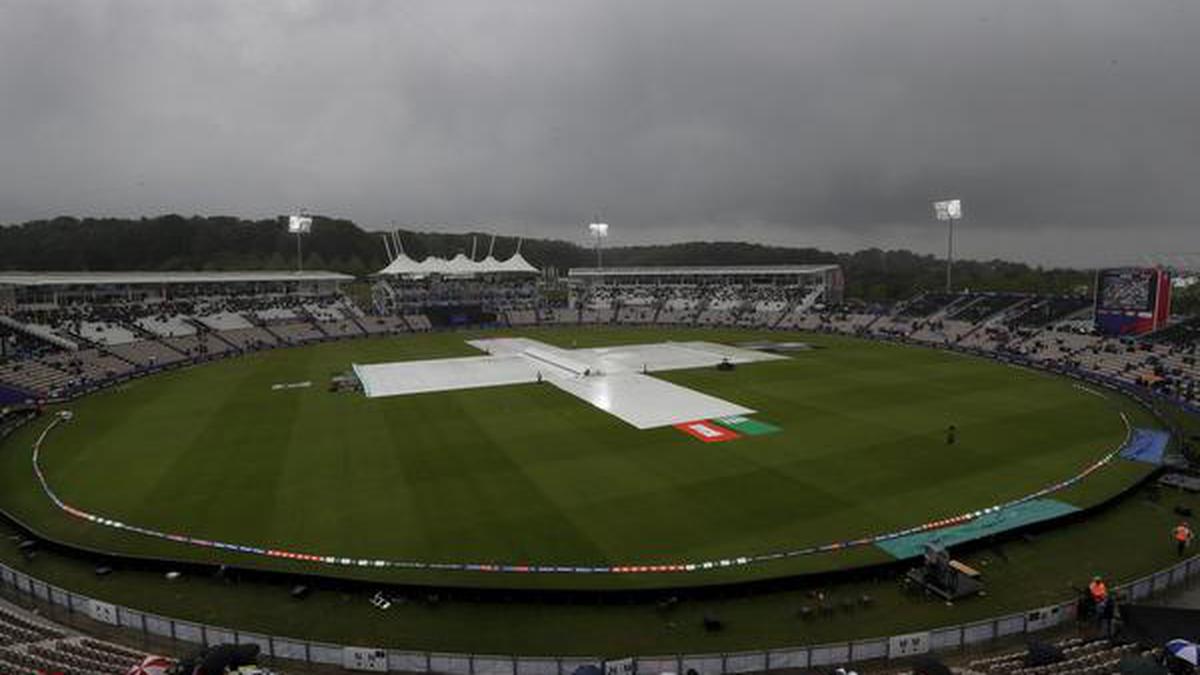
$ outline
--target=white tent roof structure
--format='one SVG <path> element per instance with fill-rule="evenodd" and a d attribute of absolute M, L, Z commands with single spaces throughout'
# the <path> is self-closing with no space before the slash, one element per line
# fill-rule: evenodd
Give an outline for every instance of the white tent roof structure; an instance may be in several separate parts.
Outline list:
<path fill-rule="evenodd" d="M 538 270 L 523 257 L 519 251 L 506 260 L 497 263 L 500 271 L 513 272 L 538 273 Z"/>
<path fill-rule="evenodd" d="M 402 253 L 377 274 L 383 276 L 419 276 L 433 274 L 452 275 L 499 274 L 536 274 L 540 271 L 527 261 L 519 252 L 506 260 L 500 261 L 491 256 L 479 261 L 472 260 L 464 254 L 460 253 L 450 260 L 430 256 L 420 261 L 416 261 Z"/>

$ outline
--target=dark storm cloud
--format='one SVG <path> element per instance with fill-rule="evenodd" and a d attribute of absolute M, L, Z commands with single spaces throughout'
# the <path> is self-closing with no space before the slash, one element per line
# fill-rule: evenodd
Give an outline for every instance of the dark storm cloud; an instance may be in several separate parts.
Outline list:
<path fill-rule="evenodd" d="M 742 238 L 842 248 L 878 244 L 940 251 L 941 230 L 930 223 L 928 200 L 953 193 L 967 200 L 962 254 L 1084 263 L 1116 260 L 1130 252 L 1198 251 L 1200 123 L 1200 10 L 1195 2 L 1081 0 L 738 2 L 675 1 L 413 2 L 135 2 L 0 0 L 0 220 L 8 222 L 63 213 L 137 215 L 167 211 L 266 216 L 302 207 L 379 227 L 389 221 L 434 227 L 491 225 L 500 231 L 574 238 L 595 212 L 614 223 L 614 239 L 628 242 L 700 237 Z"/>

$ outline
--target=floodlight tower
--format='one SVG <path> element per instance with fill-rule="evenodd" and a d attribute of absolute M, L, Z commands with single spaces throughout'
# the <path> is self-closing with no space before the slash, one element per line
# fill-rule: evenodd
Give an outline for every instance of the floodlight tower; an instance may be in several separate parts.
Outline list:
<path fill-rule="evenodd" d="M 288 227 L 288 231 L 296 235 L 297 257 L 297 268 L 298 272 L 303 272 L 302 249 L 301 241 L 302 235 L 311 232 L 312 224 L 312 217 L 302 211 L 300 214 L 289 216 Z"/>
<path fill-rule="evenodd" d="M 952 293 L 953 238 L 953 229 L 955 221 L 962 220 L 962 208 L 960 199 L 950 199 L 933 202 L 934 212 L 937 220 L 946 222 L 948 226 L 948 237 L 946 271 L 946 294 Z"/>
<path fill-rule="evenodd" d="M 609 226 L 607 223 L 597 222 L 593 222 L 589 224 L 589 231 L 595 242 L 595 248 L 597 259 L 597 267 L 602 269 L 602 243 L 603 239 L 607 238 Z"/>

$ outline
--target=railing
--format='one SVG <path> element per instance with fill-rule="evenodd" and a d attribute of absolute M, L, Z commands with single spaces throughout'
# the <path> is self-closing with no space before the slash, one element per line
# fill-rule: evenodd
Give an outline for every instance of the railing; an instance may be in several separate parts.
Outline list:
<path fill-rule="evenodd" d="M 344 666 L 368 653 L 379 657 L 378 668 L 402 672 L 434 672 L 452 675 L 569 675 L 580 665 L 609 665 L 611 674 L 630 675 L 686 672 L 692 668 L 703 675 L 719 675 L 842 665 L 862 661 L 899 658 L 982 645 L 1009 636 L 1036 632 L 1059 626 L 1076 618 L 1076 602 L 1066 602 L 964 624 L 903 634 L 820 645 L 709 654 L 643 656 L 606 662 L 595 657 L 482 655 L 387 649 L 316 642 L 207 625 L 166 617 L 100 601 L 50 585 L 0 563 L 0 587 L 48 607 L 47 618 L 69 624 L 80 617 L 122 628 L 134 634 L 200 645 L 228 643 L 257 644 L 266 656 L 313 664 Z M 1180 585 L 1200 574 L 1200 555 L 1114 589 L 1134 602 Z"/>

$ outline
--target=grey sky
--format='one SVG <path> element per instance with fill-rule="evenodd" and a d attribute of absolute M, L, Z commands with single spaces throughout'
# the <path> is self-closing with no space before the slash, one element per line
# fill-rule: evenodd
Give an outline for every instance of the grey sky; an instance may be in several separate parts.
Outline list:
<path fill-rule="evenodd" d="M 169 212 L 266 216 L 301 207 L 378 227 L 390 221 L 431 229 L 477 228 L 578 240 L 594 212 L 613 224 L 613 244 L 721 237 L 845 249 L 875 245 L 941 252 L 945 232 L 930 221 L 928 200 L 950 194 L 964 197 L 967 214 L 959 239 L 962 256 L 1089 264 L 1135 260 L 1142 254 L 1200 250 L 1200 5 L 1193 0 L 780 1 L 531 0 L 328 2 L 0 0 L 0 222 L 58 215 L 139 215 Z"/>

